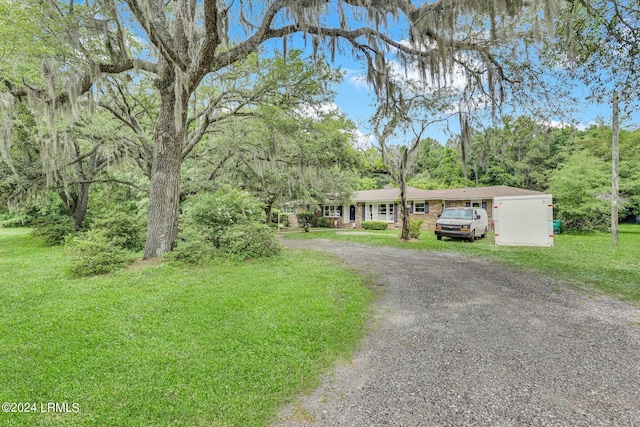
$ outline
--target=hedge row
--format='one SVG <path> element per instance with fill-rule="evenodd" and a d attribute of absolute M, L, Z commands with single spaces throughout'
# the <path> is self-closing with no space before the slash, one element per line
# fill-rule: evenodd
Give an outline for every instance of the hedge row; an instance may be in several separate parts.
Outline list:
<path fill-rule="evenodd" d="M 368 230 L 385 230 L 389 227 L 387 222 L 379 221 L 363 221 L 362 224 L 362 228 Z"/>

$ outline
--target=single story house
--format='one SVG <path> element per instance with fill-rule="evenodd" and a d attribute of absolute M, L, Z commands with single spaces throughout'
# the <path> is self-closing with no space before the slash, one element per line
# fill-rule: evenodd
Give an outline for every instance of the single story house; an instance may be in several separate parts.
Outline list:
<path fill-rule="evenodd" d="M 481 207 L 487 210 L 490 224 L 494 197 L 529 195 L 541 195 L 545 193 L 507 186 L 489 186 L 487 187 L 475 187 L 435 190 L 423 190 L 411 187 L 407 187 L 407 200 L 410 212 L 410 218 L 423 218 L 422 230 L 433 230 L 438 217 L 446 207 Z M 385 188 L 383 189 L 358 191 L 353 194 L 351 203 L 347 205 L 325 205 L 321 207 L 321 215 L 328 218 L 334 226 L 349 228 L 360 228 L 363 221 L 382 221 L 387 222 L 390 229 L 401 228 L 400 208 L 400 188 Z"/>

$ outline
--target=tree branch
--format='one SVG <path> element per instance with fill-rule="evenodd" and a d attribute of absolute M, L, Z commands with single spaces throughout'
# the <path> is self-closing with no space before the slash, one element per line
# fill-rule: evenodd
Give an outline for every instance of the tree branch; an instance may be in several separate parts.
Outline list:
<path fill-rule="evenodd" d="M 175 42 L 169 32 L 164 13 L 164 9 L 163 0 L 149 0 L 144 3 L 150 6 L 150 10 L 143 10 L 137 0 L 125 0 L 130 9 L 140 24 L 147 34 L 150 40 L 160 51 L 162 55 L 168 62 L 176 65 L 183 71 L 187 71 L 187 64 L 179 57 L 175 46 Z"/>

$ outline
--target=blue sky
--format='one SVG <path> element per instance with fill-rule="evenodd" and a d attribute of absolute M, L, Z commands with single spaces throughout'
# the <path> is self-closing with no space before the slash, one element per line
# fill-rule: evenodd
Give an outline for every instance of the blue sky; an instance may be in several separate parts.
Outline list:
<path fill-rule="evenodd" d="M 340 66 L 345 73 L 344 81 L 336 88 L 337 94 L 335 101 L 337 107 L 356 123 L 362 133 L 366 134 L 371 132 L 368 128 L 368 121 L 374 111 L 375 96 L 366 83 L 366 64 L 358 61 L 349 53 L 336 52 L 334 66 Z M 548 122 L 553 125 L 573 124 L 580 128 L 585 128 L 599 121 L 610 124 L 611 120 L 611 104 L 596 104 L 586 101 L 589 95 L 588 89 L 578 84 L 572 91 L 575 98 L 583 100 L 580 104 L 574 106 L 574 111 L 565 117 L 549 117 Z M 433 125 L 426 134 L 442 143 L 445 143 L 452 133 L 458 132 L 457 117 L 446 124 Z M 311 42 L 304 43 L 301 35 L 294 35 L 288 43 L 289 48 L 304 49 L 310 56 L 312 51 Z M 395 40 L 402 40 L 407 30 L 401 21 L 389 30 Z M 640 114 L 635 114 L 623 122 L 623 128 L 632 128 L 640 123 Z M 326 22 L 336 25 L 337 17 L 330 13 L 326 18 Z M 282 41 L 274 42 L 277 49 L 281 49 Z M 328 56 L 328 52 L 323 52 Z"/>
<path fill-rule="evenodd" d="M 374 111 L 375 96 L 366 83 L 366 69 L 360 64 L 347 58 L 336 58 L 336 64 L 340 65 L 346 72 L 344 82 L 337 87 L 338 94 L 335 100 L 336 106 L 355 122 L 364 133 L 370 132 L 367 128 L 367 122 Z M 568 117 L 551 117 L 549 120 L 552 125 L 561 125 L 570 122 L 575 123 L 578 128 L 585 129 L 591 125 L 603 120 L 605 124 L 610 124 L 612 116 L 611 104 L 596 104 L 587 100 L 589 96 L 589 89 L 578 84 L 572 92 L 575 98 L 584 100 L 583 102 L 575 106 L 575 111 L 570 113 Z M 429 131 L 427 135 L 444 144 L 452 133 L 458 131 L 457 118 L 449 122 L 448 129 L 446 124 L 434 125 Z M 624 128 L 636 128 L 640 123 L 640 113 L 633 113 L 630 117 L 625 119 L 622 124 Z"/>
<path fill-rule="evenodd" d="M 366 134 L 370 133 L 368 126 L 368 121 L 375 111 L 375 106 L 376 98 L 366 81 L 366 69 L 362 68 L 357 68 L 360 64 L 343 59 L 349 64 L 342 64 L 346 73 L 344 81 L 338 86 L 337 91 L 338 94 L 335 100 L 335 105 L 352 120 L 354 121 L 362 133 Z M 432 125 L 426 135 L 435 139 L 444 144 L 448 138 L 451 131 L 447 131 L 445 123 Z M 451 128 L 457 130 L 458 127 L 455 120 L 450 123 Z"/>

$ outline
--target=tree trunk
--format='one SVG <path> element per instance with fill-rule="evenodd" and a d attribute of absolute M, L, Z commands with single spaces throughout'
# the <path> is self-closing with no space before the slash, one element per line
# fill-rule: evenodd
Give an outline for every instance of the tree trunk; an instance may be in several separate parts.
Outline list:
<path fill-rule="evenodd" d="M 88 204 L 90 184 L 88 183 L 81 183 L 78 187 L 79 192 L 78 193 L 74 208 L 71 212 L 74 220 L 75 228 L 78 232 L 81 228 L 86 215 Z"/>
<path fill-rule="evenodd" d="M 175 113 L 176 99 L 173 84 L 164 90 L 160 90 L 161 100 L 160 112 L 154 136 L 155 146 L 150 179 L 150 183 L 147 236 L 144 253 L 144 259 L 160 256 L 172 250 L 177 237 L 178 227 L 179 192 L 184 126 L 176 126 L 176 117 Z M 183 108 L 182 113 L 187 109 Z M 183 113 L 180 117 L 184 117 Z"/>
<path fill-rule="evenodd" d="M 269 197 L 269 199 L 265 205 L 264 212 L 265 210 L 266 219 L 266 223 L 271 225 L 272 221 L 273 202 Z"/>
<path fill-rule="evenodd" d="M 612 189 L 611 212 L 611 223 L 612 245 L 616 246 L 618 243 L 618 214 L 619 182 L 619 141 L 620 125 L 618 99 L 618 92 L 614 90 L 613 95 L 612 142 Z"/>
<path fill-rule="evenodd" d="M 401 166 L 400 177 L 400 196 L 401 200 L 400 207 L 400 212 L 402 220 L 402 227 L 401 240 L 409 241 L 409 220 L 410 222 L 409 213 L 407 210 L 407 197 L 406 193 L 407 189 L 406 178 L 404 170 L 404 166 Z"/>
<path fill-rule="evenodd" d="M 66 193 L 64 190 L 60 189 L 57 191 L 59 196 L 66 206 L 67 206 L 69 215 L 73 218 L 75 230 L 79 231 L 82 227 L 83 222 L 86 216 L 89 194 L 90 184 L 86 182 L 77 185 L 77 192 Z"/>

